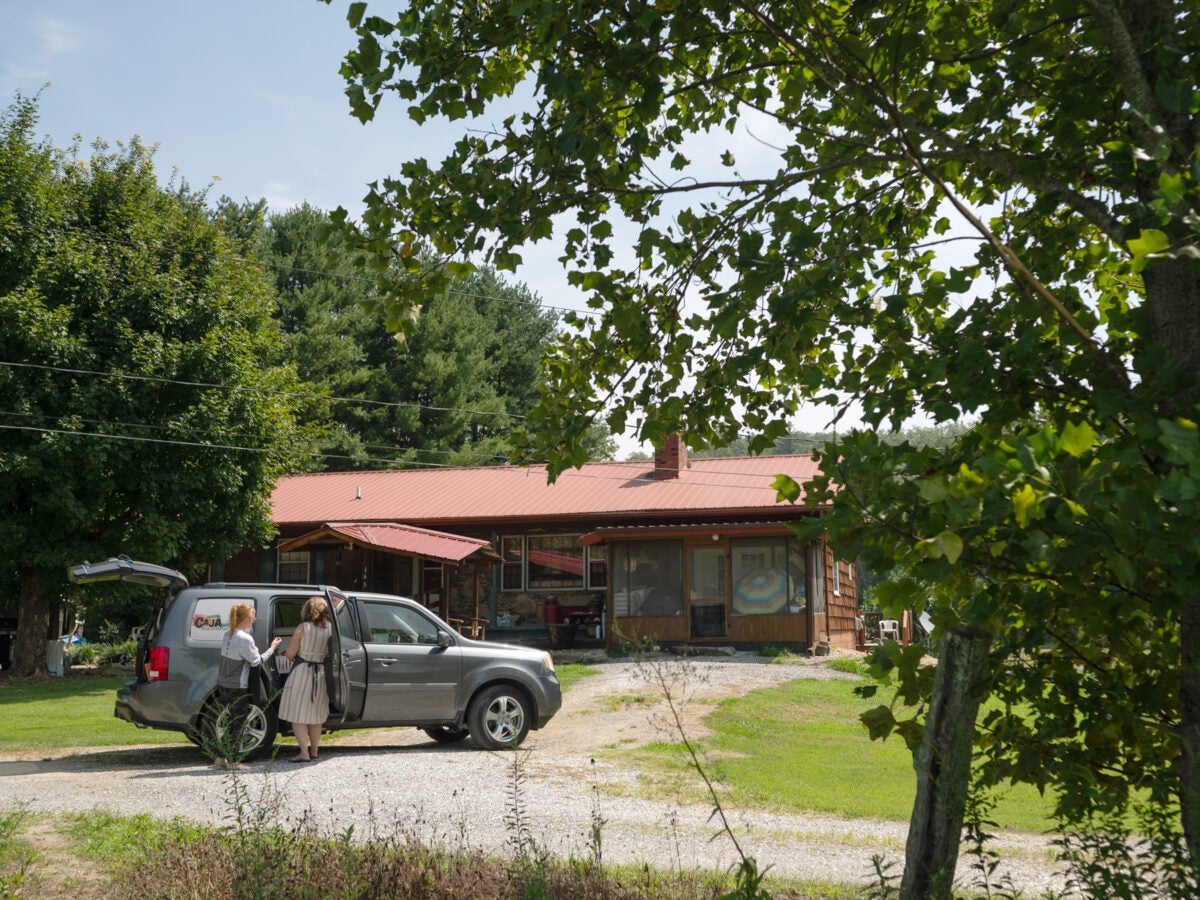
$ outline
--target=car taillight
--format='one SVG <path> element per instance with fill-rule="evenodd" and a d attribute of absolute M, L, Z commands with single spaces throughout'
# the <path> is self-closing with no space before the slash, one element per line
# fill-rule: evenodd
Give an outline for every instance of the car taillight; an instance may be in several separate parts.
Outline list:
<path fill-rule="evenodd" d="M 169 647 L 154 647 L 149 650 L 148 660 L 146 664 L 146 675 L 148 681 L 160 681 L 167 680 L 169 669 Z"/>

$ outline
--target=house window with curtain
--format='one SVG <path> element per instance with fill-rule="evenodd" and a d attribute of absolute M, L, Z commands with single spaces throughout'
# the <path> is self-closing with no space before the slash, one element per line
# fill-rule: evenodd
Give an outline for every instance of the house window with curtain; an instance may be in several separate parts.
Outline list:
<path fill-rule="evenodd" d="M 787 612 L 795 593 L 795 588 L 788 564 L 788 539 L 784 537 L 757 537 L 731 540 L 732 611 L 737 614 L 773 614 Z"/>

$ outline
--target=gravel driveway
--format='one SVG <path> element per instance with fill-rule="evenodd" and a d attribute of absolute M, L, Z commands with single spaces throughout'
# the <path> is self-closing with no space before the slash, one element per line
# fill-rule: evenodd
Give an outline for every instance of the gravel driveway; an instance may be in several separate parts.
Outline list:
<path fill-rule="evenodd" d="M 414 729 L 343 732 L 323 747 L 317 763 L 258 762 L 235 776 L 207 765 L 192 745 L 105 749 L 47 759 L 0 759 L 0 806 L 23 800 L 35 811 L 100 809 L 123 814 L 143 813 L 226 824 L 233 813 L 228 796 L 235 781 L 254 799 L 253 813 L 272 821 L 306 819 L 337 835 L 353 825 L 355 836 L 402 833 L 444 846 L 503 850 L 514 839 L 512 794 L 517 783 L 528 833 L 538 845 L 557 855 L 590 858 L 593 823 L 602 819 L 603 857 L 606 862 L 645 862 L 664 867 L 732 867 L 738 860 L 728 836 L 717 836 L 710 807 L 637 799 L 635 773 L 593 755 L 603 747 L 630 746 L 663 737 L 661 691 L 647 682 L 645 668 L 619 660 L 598 665 L 600 672 L 568 690 L 562 712 L 541 732 L 533 732 L 519 753 L 489 753 L 464 745 L 435 745 Z M 727 809 L 743 850 L 776 874 L 861 884 L 870 880 L 874 853 L 900 863 L 907 831 L 906 824 L 815 815 L 782 815 Z M 681 703 L 688 734 L 700 734 L 700 718 L 721 698 L 794 678 L 848 678 L 814 659 L 793 665 L 770 664 L 747 653 L 686 663 L 686 672 L 670 661 L 658 668 Z M 1004 859 L 999 872 L 1028 895 L 1063 889 L 1043 837 L 1005 833 L 993 845 Z M 971 882 L 970 860 L 960 860 L 959 880 Z"/>

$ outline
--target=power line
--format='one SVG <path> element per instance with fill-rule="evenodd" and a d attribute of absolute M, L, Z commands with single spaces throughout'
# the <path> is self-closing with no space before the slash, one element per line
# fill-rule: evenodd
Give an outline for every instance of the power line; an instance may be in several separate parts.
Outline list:
<path fill-rule="evenodd" d="M 115 420 L 78 417 L 70 414 L 55 415 L 5 410 L 0 410 L 0 415 L 20 418 L 63 421 L 67 420 L 95 426 L 108 426 L 159 431 L 168 431 L 173 426 L 143 423 L 124 422 Z M 393 445 L 362 443 L 364 449 L 465 457 L 506 463 L 507 457 L 496 454 L 487 454 L 468 451 L 428 449 Z M 258 436 L 234 433 L 220 436 L 229 439 L 244 439 L 253 440 Z M 193 433 L 210 434 L 218 433 L 210 430 L 188 427 Z M 327 454 L 331 458 L 364 459 L 366 457 L 337 456 Z M 322 443 L 320 435 L 313 439 L 314 444 Z M 72 431 L 68 429 L 68 433 L 79 433 Z"/>
<path fill-rule="evenodd" d="M 148 437 L 29 426 L 0 425 L 0 430 L 29 432 L 77 437 L 184 446 L 193 448 L 266 453 L 276 452 L 271 448 L 255 447 Z M 299 456 L 324 459 L 343 459 L 355 462 L 379 463 L 392 467 L 439 470 L 477 468 L 446 463 L 419 462 L 381 458 L 360 458 L 342 454 L 323 453 L 316 451 L 296 451 Z M 627 482 L 630 476 L 570 470 L 561 474 L 568 477 Z M 728 489 L 732 486 L 758 487 L 769 488 L 769 484 L 763 484 L 756 478 L 753 483 L 745 480 L 742 485 L 732 485 L 726 481 L 720 483 L 689 479 L 685 485 Z M 748 473 L 708 469 L 706 475 L 726 475 L 732 478 L 749 479 Z M 612 465 L 633 466 L 640 461 L 600 461 L 592 465 Z M 518 471 L 529 467 L 521 466 L 481 467 Z M 311 474 L 343 474 L 336 472 Z M 547 465 L 544 461 L 535 464 Z M 652 471 L 658 471 L 658 467 L 653 467 Z"/>
<path fill-rule="evenodd" d="M 440 412 L 454 412 L 485 416 L 503 417 L 524 420 L 527 416 L 503 411 L 474 410 L 454 407 L 442 407 L 394 401 L 382 401 L 363 398 L 350 398 L 304 392 L 292 392 L 258 387 L 225 385 L 217 383 L 186 381 L 153 376 L 61 367 L 41 364 L 0 360 L 0 365 L 80 375 L 87 375 L 156 383 L 234 391 L 245 391 L 268 395 L 302 399 L 319 400 L 393 408 L 407 408 Z"/>

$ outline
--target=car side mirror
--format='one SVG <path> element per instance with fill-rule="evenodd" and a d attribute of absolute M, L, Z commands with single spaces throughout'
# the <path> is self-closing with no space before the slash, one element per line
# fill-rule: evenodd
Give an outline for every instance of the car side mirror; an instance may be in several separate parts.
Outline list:
<path fill-rule="evenodd" d="M 446 648 L 452 644 L 451 638 L 448 632 L 439 629 L 437 637 L 437 645 L 441 648 Z"/>

